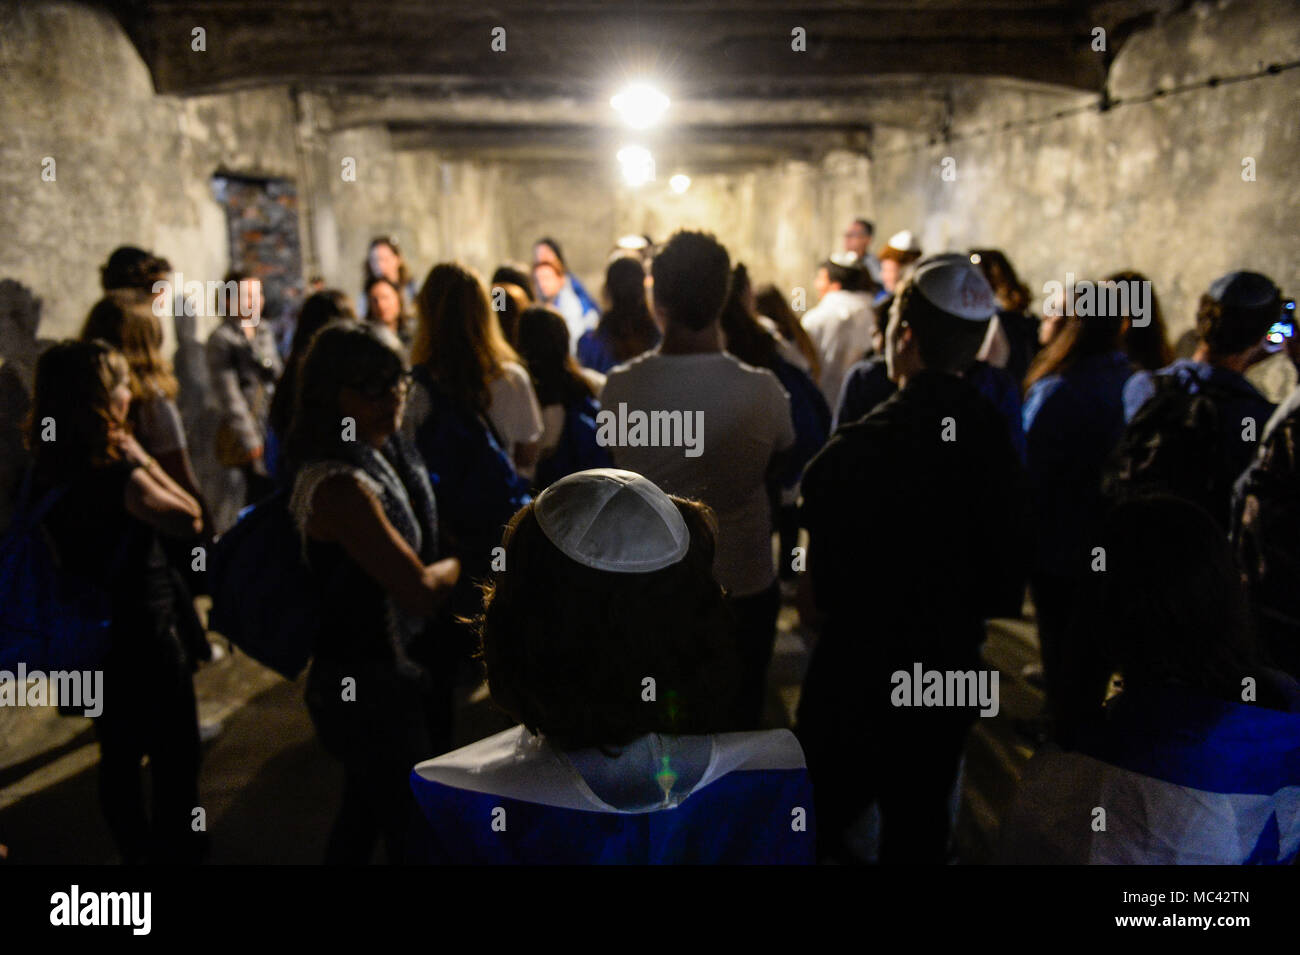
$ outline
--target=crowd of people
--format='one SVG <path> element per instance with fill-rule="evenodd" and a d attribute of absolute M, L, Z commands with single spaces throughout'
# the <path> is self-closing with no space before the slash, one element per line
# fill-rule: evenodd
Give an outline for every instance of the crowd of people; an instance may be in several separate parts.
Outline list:
<path fill-rule="evenodd" d="M 623 243 L 610 254 L 598 303 L 549 236 L 535 242 L 531 265 L 502 264 L 487 283 L 461 263 L 437 263 L 418 284 L 392 236 L 371 242 L 358 295 L 318 288 L 277 343 L 252 272 L 229 273 L 238 293 L 205 344 L 207 383 L 219 417 L 212 453 L 240 482 L 259 536 L 220 535 L 192 463 L 176 375 L 162 348 L 168 262 L 144 249 L 115 250 L 79 337 L 46 347 L 36 362 L 17 515 L 39 511 L 62 570 L 112 595 L 104 713 L 97 718 L 102 809 L 124 861 L 201 861 L 207 836 L 191 827 L 201 754 L 192 672 L 212 654 L 194 599 L 212 593 L 214 622 L 238 618 L 194 554 L 209 551 L 247 575 L 285 581 L 292 562 L 307 586 L 284 585 L 270 600 L 299 603 L 310 632 L 268 633 L 311 657 L 304 697 L 322 745 L 343 765 L 344 799 L 323 854 L 329 863 L 366 863 L 381 844 L 389 862 L 949 862 L 966 737 L 979 712 L 973 701 L 900 705 L 892 683 L 900 671 L 983 672 L 987 620 L 1022 617 L 1028 589 L 1043 659 L 1024 676 L 1045 691 L 1045 715 L 1026 730 L 1039 750 L 1001 832 L 1006 861 L 1290 862 L 1300 850 L 1300 814 L 1284 794 L 1300 784 L 1300 391 L 1266 397 L 1249 376 L 1262 362 L 1300 364 L 1290 303 L 1267 276 L 1237 270 L 1205 284 L 1190 352 L 1176 360 L 1150 280 L 1134 271 L 1109 275 L 1089 310 L 1066 288 L 1036 308 L 1006 254 L 986 248 L 926 255 L 911 230 L 898 231 L 873 255 L 874 223 L 856 218 L 812 277 L 817 301 L 805 310 L 701 231 Z M 793 729 L 764 727 L 767 678 L 782 600 L 794 600 L 813 647 Z M 520 725 L 453 752 L 453 688 L 469 660 L 482 668 L 493 702 Z M 148 755 L 153 798 L 144 798 L 141 758 Z M 1109 826 L 1092 826 L 1095 806 L 1109 808 Z"/>

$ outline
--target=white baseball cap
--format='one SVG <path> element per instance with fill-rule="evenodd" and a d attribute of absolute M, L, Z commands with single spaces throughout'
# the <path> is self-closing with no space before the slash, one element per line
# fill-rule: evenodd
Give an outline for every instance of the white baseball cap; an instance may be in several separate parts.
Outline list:
<path fill-rule="evenodd" d="M 621 573 L 649 573 L 673 565 L 684 558 L 690 548 L 690 530 L 674 502 L 654 483 L 634 472 L 609 468 L 575 472 L 550 485 L 535 499 L 534 510 L 543 533 L 561 552 L 578 563 L 597 570 Z"/>

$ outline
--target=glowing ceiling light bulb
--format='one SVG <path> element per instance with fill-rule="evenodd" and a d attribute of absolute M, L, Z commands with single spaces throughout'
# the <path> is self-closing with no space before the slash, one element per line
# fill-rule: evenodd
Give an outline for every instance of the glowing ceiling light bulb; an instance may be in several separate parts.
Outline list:
<path fill-rule="evenodd" d="M 610 104 L 621 116 L 626 123 L 636 129 L 648 128 L 658 122 L 670 104 L 669 97 L 646 83 L 637 83 L 629 86 L 611 98 Z"/>
<path fill-rule="evenodd" d="M 690 188 L 691 182 L 690 177 L 684 174 L 676 174 L 670 178 L 669 182 L 670 186 L 674 192 L 680 194 L 684 193 Z"/>
<path fill-rule="evenodd" d="M 627 184 L 635 188 L 655 179 L 654 161 L 650 152 L 641 146 L 630 145 L 624 147 L 618 151 L 617 158 L 621 166 L 623 175 Z"/>

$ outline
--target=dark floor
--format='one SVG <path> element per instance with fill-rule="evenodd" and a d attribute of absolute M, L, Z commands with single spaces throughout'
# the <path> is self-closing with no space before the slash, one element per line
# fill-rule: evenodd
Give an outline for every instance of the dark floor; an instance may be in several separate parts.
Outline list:
<path fill-rule="evenodd" d="M 199 678 L 201 710 L 225 712 L 223 730 L 205 746 L 200 791 L 206 813 L 214 864 L 313 864 L 320 861 L 324 840 L 340 798 L 341 770 L 318 743 L 302 700 L 303 678 L 293 684 L 271 676 L 237 653 Z M 0 780 L 0 832 L 0 845 L 8 847 L 8 864 L 114 863 L 115 854 L 97 807 L 94 737 L 83 731 L 70 738 L 70 728 L 53 722 L 48 732 L 62 734 L 48 752 L 21 766 L 62 757 L 16 784 L 12 767 Z M 1017 721 L 1038 714 L 1042 696 L 1019 677 L 1022 666 L 1038 658 L 1032 624 L 1000 621 L 992 626 L 985 656 L 1001 673 L 1001 709 L 997 717 L 979 720 L 968 741 L 962 806 L 956 831 L 959 861 L 976 864 L 988 859 L 998 820 L 1013 794 L 1019 770 L 1031 753 L 1029 742 L 1017 735 Z M 793 714 L 808 653 L 792 610 L 783 608 L 779 640 L 770 675 L 769 724 L 782 726 Z M 477 690 L 460 693 L 456 735 L 459 746 L 511 725 Z"/>

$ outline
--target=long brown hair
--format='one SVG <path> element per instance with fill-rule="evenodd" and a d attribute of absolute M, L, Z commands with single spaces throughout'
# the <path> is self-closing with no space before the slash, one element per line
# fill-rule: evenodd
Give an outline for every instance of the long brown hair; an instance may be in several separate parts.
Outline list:
<path fill-rule="evenodd" d="M 324 289 L 309 296 L 303 304 L 298 316 L 289 354 L 285 362 L 284 370 L 273 397 L 268 416 L 271 427 L 282 440 L 286 436 L 290 428 L 296 392 L 298 372 L 313 337 L 322 327 L 337 319 L 357 321 L 352 304 L 342 291 L 335 289 Z"/>
<path fill-rule="evenodd" d="M 622 363 L 654 347 L 659 339 L 659 332 L 650 311 L 645 287 L 646 271 L 642 259 L 635 255 L 621 254 L 607 264 L 603 296 L 606 308 L 598 323 L 598 332 L 606 338 L 616 363 Z"/>
<path fill-rule="evenodd" d="M 777 356 L 777 345 L 774 336 L 761 325 L 749 307 L 747 299 L 751 288 L 747 270 L 743 263 L 738 263 L 733 269 L 730 289 L 720 315 L 720 323 L 726 339 L 726 351 L 752 367 L 775 368 Z"/>
<path fill-rule="evenodd" d="M 397 257 L 399 261 L 398 288 L 406 288 L 413 279 L 404 256 L 398 243 L 393 237 L 385 235 L 373 238 L 368 246 L 365 260 L 363 264 L 363 289 L 367 287 L 371 279 L 378 277 L 371 267 L 370 256 L 376 246 L 381 245 L 387 245 Z"/>
<path fill-rule="evenodd" d="M 311 338 L 306 352 L 298 366 L 291 423 L 285 441 L 285 455 L 292 472 L 311 460 L 330 459 L 348 460 L 355 449 L 354 443 L 343 439 L 339 423 L 342 417 L 338 396 L 345 387 L 363 388 L 388 385 L 400 377 L 406 366 L 390 332 L 373 323 L 345 318 L 330 321 Z"/>
<path fill-rule="evenodd" d="M 86 319 L 79 337 L 85 341 L 99 339 L 119 350 L 128 362 L 131 393 L 134 402 L 147 402 L 160 396 L 174 400 L 179 389 L 171 364 L 161 353 L 162 339 L 161 323 L 152 310 L 152 297 L 130 289 L 109 291 L 93 306 Z"/>
<path fill-rule="evenodd" d="M 1036 382 L 1052 374 L 1064 373 L 1080 361 L 1088 357 L 1122 350 L 1123 322 L 1119 316 L 1099 315 L 1084 317 L 1075 315 L 1065 317 L 1060 330 L 1050 343 L 1034 357 L 1022 386 L 1026 392 Z"/>
<path fill-rule="evenodd" d="M 781 335 L 795 346 L 808 362 L 810 376 L 815 380 L 820 376 L 820 356 L 811 339 L 785 297 L 774 284 L 769 283 L 759 288 L 755 297 L 756 307 L 759 313 L 769 318 L 776 324 Z"/>
<path fill-rule="evenodd" d="M 523 311 L 518 323 L 518 346 L 528 364 L 539 405 L 567 405 L 585 398 L 596 397 L 591 383 L 581 374 L 580 367 L 570 351 L 568 329 L 563 317 L 552 308 L 545 306 L 533 306 Z"/>
<path fill-rule="evenodd" d="M 973 249 L 971 253 L 972 260 L 980 268 L 993 290 L 1000 307 L 1006 311 L 1020 313 L 1028 308 L 1031 298 L 1028 288 L 1021 282 L 1010 261 L 1002 251 L 997 249 Z"/>
<path fill-rule="evenodd" d="M 1137 368 L 1152 371 L 1168 366 L 1174 359 L 1174 353 L 1169 341 L 1161 307 L 1153 287 L 1145 275 L 1131 270 L 1124 270 L 1108 276 L 1105 281 L 1112 283 L 1128 283 L 1131 289 L 1133 282 L 1146 282 L 1151 289 L 1149 322 L 1141 327 L 1131 324 L 1124 334 L 1122 345 L 1130 360 Z"/>
<path fill-rule="evenodd" d="M 70 480 L 85 471 L 111 463 L 121 456 L 109 438 L 112 431 L 124 427 L 125 423 L 116 419 L 111 409 L 111 391 L 130 380 L 130 368 L 123 354 L 104 341 L 69 340 L 53 345 L 40 356 L 36 366 L 33 402 L 27 427 L 27 445 L 34 458 L 36 474 L 42 483 L 53 484 Z M 46 426 L 55 428 L 54 440 L 47 440 Z"/>
<path fill-rule="evenodd" d="M 504 362 L 521 362 L 517 353 L 506 341 L 477 274 L 459 263 L 441 263 L 431 270 L 417 296 L 418 323 L 411 349 L 411 364 L 426 367 L 433 378 L 454 397 L 481 412 L 486 412 L 491 402 L 489 384 L 504 374 Z"/>

